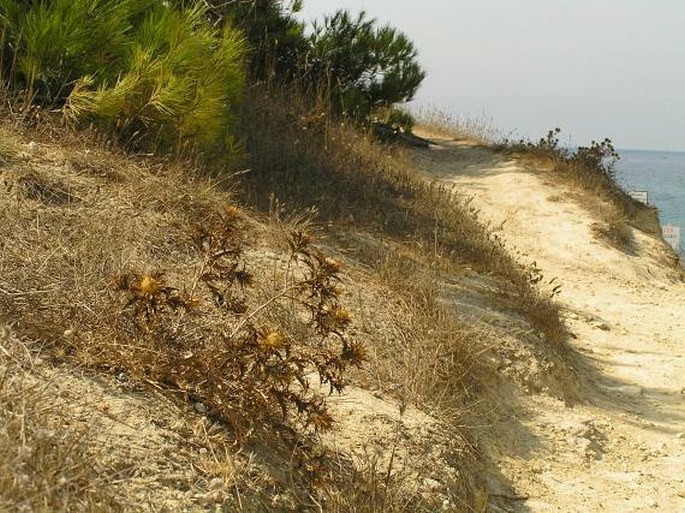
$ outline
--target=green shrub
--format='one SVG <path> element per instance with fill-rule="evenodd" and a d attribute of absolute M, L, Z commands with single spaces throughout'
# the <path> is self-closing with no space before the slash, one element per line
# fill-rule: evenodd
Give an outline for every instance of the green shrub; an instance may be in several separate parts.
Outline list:
<path fill-rule="evenodd" d="M 395 129 L 396 131 L 407 132 L 411 133 L 415 123 L 415 120 L 413 115 L 407 111 L 392 107 L 380 109 L 375 113 L 375 121 L 389 125 Z"/>
<path fill-rule="evenodd" d="M 144 12 L 155 4 L 155 0 L 65 0 L 39 1 L 0 0 L 0 21 L 2 25 L 3 43 L 2 59 L 4 78 L 11 81 L 15 87 L 26 89 L 44 103 L 62 102 L 68 94 L 72 83 L 85 74 L 97 75 L 100 80 L 114 79 L 119 73 L 127 44 L 130 38 L 133 24 Z"/>
<path fill-rule="evenodd" d="M 202 2 L 188 2 L 189 8 L 173 8 L 154 0 L 59 0 L 23 3 L 12 0 L 0 0 L 0 14 L 5 40 L 3 47 L 3 72 L 16 89 L 26 89 L 40 104 L 63 105 L 66 116 L 74 122 L 93 122 L 120 135 L 123 140 L 136 146 L 168 151 L 190 148 L 206 151 L 232 149 L 233 108 L 240 99 L 244 82 L 243 60 L 246 49 L 241 33 L 227 25 L 221 31 L 210 24 L 207 9 Z"/>
<path fill-rule="evenodd" d="M 238 1 L 214 0 L 202 0 L 208 9 L 208 13 L 213 22 L 220 24 L 227 22 L 243 31 L 250 48 L 248 58 L 251 77 L 256 80 L 271 80 L 275 78 L 281 81 L 290 80 L 300 75 L 302 57 L 307 54 L 309 48 L 308 41 L 304 34 L 304 23 L 298 20 L 294 15 L 302 9 L 302 0 L 242 0 Z M 183 6 L 189 0 L 168 0 L 173 4 Z"/>
<path fill-rule="evenodd" d="M 67 101 L 67 112 L 76 119 L 93 118 L 103 125 L 117 130 L 128 141 L 134 140 L 139 145 L 160 147 L 164 149 L 179 149 L 188 145 L 220 149 L 233 146 L 231 131 L 234 121 L 231 109 L 241 96 L 244 82 L 242 63 L 245 46 L 239 32 L 228 27 L 219 32 L 207 24 L 204 8 L 198 6 L 190 10 L 178 11 L 159 6 L 148 12 L 134 33 L 124 63 L 125 72 L 113 83 L 99 81 L 96 75 L 86 75 L 78 81 Z"/>

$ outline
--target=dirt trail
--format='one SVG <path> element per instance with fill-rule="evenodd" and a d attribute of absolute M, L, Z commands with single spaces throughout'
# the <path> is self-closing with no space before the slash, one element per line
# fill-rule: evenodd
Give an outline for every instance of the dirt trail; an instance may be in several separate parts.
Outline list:
<path fill-rule="evenodd" d="M 418 166 L 432 178 L 453 184 L 462 193 L 473 198 L 483 218 L 491 222 L 511 247 L 524 253 L 529 261 L 535 261 L 547 279 L 555 278 L 563 286 L 558 299 L 573 337 L 571 344 L 585 362 L 578 371 L 585 385 L 585 402 L 572 407 L 542 394 L 521 397 L 521 408 L 515 412 L 502 412 L 503 419 L 514 417 L 525 428 L 512 431 L 504 420 L 490 427 L 485 444 L 504 481 L 509 481 L 512 488 L 493 491 L 503 501 L 491 504 L 491 511 L 573 512 L 612 511 L 631 512 L 655 511 L 672 512 L 685 511 L 685 285 L 677 273 L 665 263 L 663 243 L 635 229 L 632 254 L 626 254 L 597 239 L 591 226 L 597 221 L 562 185 L 552 185 L 541 175 L 485 149 L 441 140 L 429 150 L 415 153 Z"/>

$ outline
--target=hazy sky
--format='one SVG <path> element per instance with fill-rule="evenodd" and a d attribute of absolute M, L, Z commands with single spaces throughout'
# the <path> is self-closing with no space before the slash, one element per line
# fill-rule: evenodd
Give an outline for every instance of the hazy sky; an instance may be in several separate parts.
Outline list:
<path fill-rule="evenodd" d="M 369 14 L 402 30 L 415 42 L 420 54 L 419 58 L 428 75 L 414 103 L 433 106 L 453 115 L 490 118 L 506 134 L 538 138 L 555 126 L 562 127 L 562 141 L 572 144 L 586 144 L 609 135 L 618 148 L 685 150 L 685 0 L 304 0 L 303 19 L 311 20 L 342 7 L 356 12 L 363 9 Z"/>

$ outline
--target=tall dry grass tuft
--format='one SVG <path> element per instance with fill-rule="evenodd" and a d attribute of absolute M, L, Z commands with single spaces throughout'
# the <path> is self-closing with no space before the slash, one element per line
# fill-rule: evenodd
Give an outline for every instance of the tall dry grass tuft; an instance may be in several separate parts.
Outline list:
<path fill-rule="evenodd" d="M 499 143 L 504 137 L 496 126 L 493 118 L 484 115 L 476 117 L 452 115 L 431 107 L 410 111 L 416 119 L 416 128 L 430 136 L 443 137 L 456 140 L 467 141 L 483 145 L 491 145 Z"/>

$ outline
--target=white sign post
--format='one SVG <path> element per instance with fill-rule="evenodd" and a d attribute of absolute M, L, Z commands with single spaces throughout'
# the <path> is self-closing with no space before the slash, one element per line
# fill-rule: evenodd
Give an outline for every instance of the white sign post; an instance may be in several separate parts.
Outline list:
<path fill-rule="evenodd" d="M 676 252 L 680 252 L 680 226 L 665 224 L 662 229 L 662 233 L 665 240 Z"/>
<path fill-rule="evenodd" d="M 628 192 L 628 195 L 632 198 L 646 205 L 649 205 L 648 195 L 648 191 L 638 191 L 634 190 Z"/>

